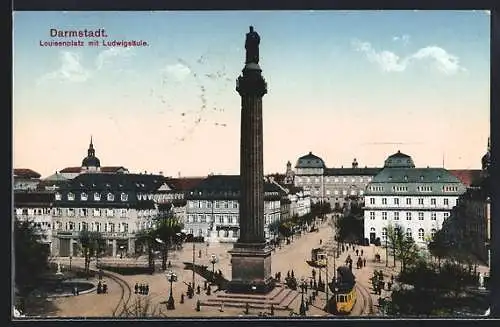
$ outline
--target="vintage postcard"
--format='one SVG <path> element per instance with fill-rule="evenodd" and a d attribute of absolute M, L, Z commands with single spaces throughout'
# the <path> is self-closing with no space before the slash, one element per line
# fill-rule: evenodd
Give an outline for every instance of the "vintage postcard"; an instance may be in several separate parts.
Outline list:
<path fill-rule="evenodd" d="M 13 13 L 13 213 L 12 314 L 14 318 L 107 318 L 312 317 L 457 317 L 489 315 L 490 281 L 490 11 L 358 11 L 310 10 L 306 11 L 54 11 Z"/>

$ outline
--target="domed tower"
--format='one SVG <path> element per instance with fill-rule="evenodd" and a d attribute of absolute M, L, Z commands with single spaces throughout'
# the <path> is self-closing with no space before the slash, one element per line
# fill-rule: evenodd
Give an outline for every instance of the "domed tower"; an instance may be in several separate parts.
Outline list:
<path fill-rule="evenodd" d="M 298 175 L 322 175 L 326 167 L 324 161 L 319 157 L 315 155 L 311 152 L 307 153 L 309 154 L 303 156 L 298 159 L 295 167 Z"/>
<path fill-rule="evenodd" d="M 401 153 L 398 149 L 398 152 L 394 154 L 389 156 L 385 161 L 384 164 L 384 168 L 415 168 L 415 164 L 410 156 L 403 153 Z"/>
<path fill-rule="evenodd" d="M 100 161 L 95 155 L 95 150 L 93 146 L 93 141 L 91 135 L 90 145 L 89 145 L 87 157 L 86 157 L 82 160 L 82 164 L 81 166 L 82 172 L 95 172 L 100 171 Z"/>

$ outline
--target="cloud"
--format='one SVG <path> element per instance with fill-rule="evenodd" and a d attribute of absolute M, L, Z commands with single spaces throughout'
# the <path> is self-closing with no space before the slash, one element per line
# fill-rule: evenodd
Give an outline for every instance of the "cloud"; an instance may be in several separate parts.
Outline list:
<path fill-rule="evenodd" d="M 128 57 L 132 56 L 134 53 L 131 48 L 126 48 L 118 47 L 120 48 L 115 47 L 111 47 L 99 53 L 96 59 L 96 66 L 97 70 L 101 70 L 103 66 L 110 63 L 119 58 Z"/>
<path fill-rule="evenodd" d="M 410 42 L 410 36 L 406 34 L 399 36 L 395 36 L 391 39 L 396 42 L 401 42 L 405 45 L 409 44 Z"/>
<path fill-rule="evenodd" d="M 185 79 L 185 78 L 191 74 L 191 71 L 189 67 L 180 63 L 178 63 L 174 65 L 169 65 L 165 67 L 164 72 L 168 74 L 173 76 L 175 78 L 180 81 Z"/>
<path fill-rule="evenodd" d="M 91 75 L 89 70 L 85 69 L 81 63 L 81 56 L 77 53 L 72 52 L 68 51 L 62 51 L 60 55 L 61 65 L 57 70 L 49 73 L 43 76 L 38 82 L 42 82 L 46 80 L 58 79 L 59 80 L 73 82 L 85 82 Z"/>
<path fill-rule="evenodd" d="M 420 49 L 408 56 L 402 58 L 393 52 L 384 50 L 380 51 L 375 50 L 369 42 L 364 42 L 357 40 L 351 41 L 354 49 L 365 54 L 368 60 L 378 65 L 384 72 L 403 72 L 413 63 L 421 61 L 429 61 L 441 72 L 448 75 L 455 74 L 461 71 L 465 71 L 465 69 L 460 65 L 458 57 L 451 54 L 442 48 L 437 46 L 428 46 Z"/>

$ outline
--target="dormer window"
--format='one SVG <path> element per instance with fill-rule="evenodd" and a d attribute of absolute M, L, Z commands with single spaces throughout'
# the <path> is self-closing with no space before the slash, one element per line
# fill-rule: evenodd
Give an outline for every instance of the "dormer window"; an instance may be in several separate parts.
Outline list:
<path fill-rule="evenodd" d="M 83 201 L 87 201 L 88 197 L 86 193 L 81 193 L 81 200 Z"/>
<path fill-rule="evenodd" d="M 114 201 L 114 195 L 112 193 L 108 193 L 107 196 L 107 200 L 110 201 Z"/>
<path fill-rule="evenodd" d="M 422 180 L 423 182 L 424 177 L 422 174 L 420 177 L 421 182 Z"/>
<path fill-rule="evenodd" d="M 74 194 L 70 192 L 70 193 L 67 194 L 67 198 L 69 201 L 73 201 L 75 198 Z"/>
<path fill-rule="evenodd" d="M 60 201 L 61 199 L 61 194 L 60 193 L 56 193 L 55 195 L 55 199 L 56 201 Z"/>
<path fill-rule="evenodd" d="M 96 192 L 94 194 L 94 200 L 96 201 L 100 201 L 101 198 L 100 193 Z"/>
<path fill-rule="evenodd" d="M 128 194 L 124 193 L 121 193 L 121 201 L 124 202 L 128 200 Z"/>

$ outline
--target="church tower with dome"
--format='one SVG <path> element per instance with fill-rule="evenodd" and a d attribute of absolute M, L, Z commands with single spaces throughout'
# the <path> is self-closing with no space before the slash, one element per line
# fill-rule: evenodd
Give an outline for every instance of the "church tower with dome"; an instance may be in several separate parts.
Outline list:
<path fill-rule="evenodd" d="M 91 135 L 90 143 L 87 156 L 82 160 L 81 171 L 83 173 L 96 172 L 100 172 L 100 161 L 95 155 L 95 149 L 94 149 L 92 136 Z"/>

